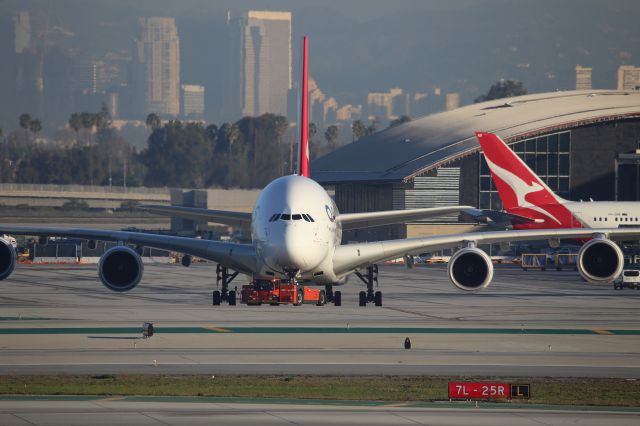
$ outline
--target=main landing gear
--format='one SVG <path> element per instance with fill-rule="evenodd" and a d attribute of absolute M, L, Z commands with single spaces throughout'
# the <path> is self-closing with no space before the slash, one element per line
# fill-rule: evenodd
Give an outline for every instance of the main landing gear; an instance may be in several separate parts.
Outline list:
<path fill-rule="evenodd" d="M 365 275 L 357 271 L 355 273 L 364 283 L 367 287 L 367 291 L 360 291 L 359 296 L 359 306 L 366 306 L 366 304 L 373 302 L 377 306 L 382 306 L 382 295 L 381 291 L 373 291 L 374 282 L 378 286 L 378 266 L 374 264 L 366 269 Z"/>
<path fill-rule="evenodd" d="M 217 307 L 222 302 L 227 302 L 231 306 L 236 306 L 236 291 L 233 290 L 229 291 L 228 286 L 237 276 L 238 272 L 229 273 L 229 269 L 219 264 L 218 264 L 216 268 L 217 281 L 215 285 L 221 289 L 213 291 L 212 304 Z"/>
<path fill-rule="evenodd" d="M 334 292 L 333 290 L 333 286 L 331 285 L 325 285 L 325 292 L 327 299 L 328 302 L 332 303 L 336 306 L 341 306 L 341 291 L 338 290 Z"/>

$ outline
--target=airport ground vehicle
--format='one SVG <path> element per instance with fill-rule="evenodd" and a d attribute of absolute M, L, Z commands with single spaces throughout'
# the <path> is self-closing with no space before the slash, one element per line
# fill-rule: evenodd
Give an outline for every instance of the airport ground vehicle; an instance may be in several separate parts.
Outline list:
<path fill-rule="evenodd" d="M 634 269 L 624 269 L 619 280 L 614 281 L 614 289 L 619 289 L 621 290 L 626 287 L 636 289 L 640 289 L 640 270 Z"/>
<path fill-rule="evenodd" d="M 289 304 L 300 305 L 304 303 L 320 306 L 325 305 L 327 301 L 327 296 L 325 290 L 321 289 L 312 288 L 300 285 L 293 281 L 284 280 L 276 277 L 270 278 L 257 278 L 252 280 L 250 284 L 242 285 L 241 296 L 241 303 L 249 305 L 260 305 L 264 303 L 273 305 L 284 304 Z M 334 302 L 338 307 L 341 302 L 341 293 L 337 290 L 334 294 Z"/>

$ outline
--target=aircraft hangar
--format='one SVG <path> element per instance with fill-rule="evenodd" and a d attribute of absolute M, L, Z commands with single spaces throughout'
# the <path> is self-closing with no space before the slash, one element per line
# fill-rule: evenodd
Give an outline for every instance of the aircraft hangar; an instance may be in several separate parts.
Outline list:
<path fill-rule="evenodd" d="M 311 167 L 312 177 L 332 191 L 339 210 L 344 213 L 393 209 L 405 209 L 460 204 L 501 210 L 500 200 L 493 185 L 474 133 L 478 131 L 492 132 L 500 135 L 557 194 L 571 200 L 598 200 L 640 201 L 640 92 L 592 90 L 543 93 L 479 103 L 417 119 L 358 140 L 314 161 Z M 398 225 L 346 232 L 343 239 L 356 241 L 412 237 L 436 233 L 466 231 L 475 227 L 458 215 L 403 225 Z"/>

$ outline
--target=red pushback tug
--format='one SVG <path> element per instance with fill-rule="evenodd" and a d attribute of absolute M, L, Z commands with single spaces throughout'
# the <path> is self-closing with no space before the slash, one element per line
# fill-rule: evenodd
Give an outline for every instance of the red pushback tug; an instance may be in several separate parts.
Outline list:
<path fill-rule="evenodd" d="M 306 287 L 298 284 L 294 281 L 290 282 L 279 278 L 256 278 L 250 284 L 242 286 L 241 297 L 241 303 L 249 305 L 260 305 L 265 302 L 272 305 L 285 304 L 289 304 L 300 305 L 304 303 L 315 304 L 319 306 L 325 305 L 327 300 L 325 291 L 318 289 Z"/>

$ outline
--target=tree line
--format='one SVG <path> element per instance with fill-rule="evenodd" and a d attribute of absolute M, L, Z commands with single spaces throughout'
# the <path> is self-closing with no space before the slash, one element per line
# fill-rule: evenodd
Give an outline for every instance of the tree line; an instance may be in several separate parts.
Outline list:
<path fill-rule="evenodd" d="M 163 121 L 155 114 L 149 114 L 145 123 L 150 131 L 146 148 L 139 151 L 129 145 L 113 126 L 108 111 L 104 107 L 97 113 L 84 112 L 71 114 L 67 124 L 73 135 L 73 141 L 67 144 L 47 142 L 36 137 L 42 128 L 39 121 L 26 114 L 19 116 L 20 129 L 5 136 L 0 128 L 0 181 L 6 183 L 62 184 L 202 188 L 215 187 L 261 188 L 273 179 L 292 172 L 297 158 L 297 136 L 284 116 L 266 114 L 256 117 L 245 117 L 233 123 L 213 124 L 175 120 Z M 323 134 L 327 142 L 321 148 L 319 143 L 312 144 L 312 158 L 337 147 L 338 126 L 329 126 Z M 315 137 L 317 130 L 313 124 Z"/>

